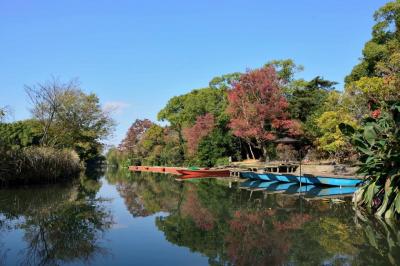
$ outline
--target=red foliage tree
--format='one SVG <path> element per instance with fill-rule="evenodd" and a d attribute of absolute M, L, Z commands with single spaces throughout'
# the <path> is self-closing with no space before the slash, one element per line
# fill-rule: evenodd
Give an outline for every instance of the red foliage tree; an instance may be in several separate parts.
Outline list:
<path fill-rule="evenodd" d="M 214 116 L 212 114 L 208 113 L 206 115 L 200 116 L 197 117 L 196 122 L 192 127 L 186 128 L 185 128 L 183 133 L 187 142 L 188 152 L 189 155 L 193 155 L 196 153 L 200 140 L 206 136 L 213 130 L 215 122 Z"/>
<path fill-rule="evenodd" d="M 231 118 L 230 122 L 230 126 L 233 131 L 233 134 L 244 139 L 249 145 L 253 145 L 262 150 L 265 157 L 267 156 L 266 143 L 275 139 L 280 134 L 285 134 L 293 136 L 301 134 L 300 124 L 296 121 L 290 119 L 287 111 L 288 103 L 282 92 L 280 85 L 282 83 L 279 79 L 274 68 L 272 66 L 254 70 L 242 75 L 240 79 L 228 93 L 228 99 L 229 103 L 227 111 Z"/>
<path fill-rule="evenodd" d="M 122 151 L 132 152 L 136 152 L 136 148 L 138 143 L 146 131 L 146 130 L 150 128 L 153 124 L 150 120 L 146 119 L 142 120 L 140 119 L 136 119 L 135 121 L 128 130 L 126 136 L 122 141 L 118 148 Z"/>

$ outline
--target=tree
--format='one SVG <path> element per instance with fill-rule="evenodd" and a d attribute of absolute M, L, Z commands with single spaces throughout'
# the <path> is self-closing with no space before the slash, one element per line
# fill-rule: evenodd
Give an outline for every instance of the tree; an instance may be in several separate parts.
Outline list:
<path fill-rule="evenodd" d="M 209 87 L 213 89 L 217 89 L 226 90 L 231 89 L 235 82 L 237 82 L 242 74 L 243 73 L 236 72 L 234 73 L 226 74 L 221 76 L 215 77 L 209 82 Z"/>
<path fill-rule="evenodd" d="M 33 117 L 37 119 L 42 125 L 43 135 L 41 141 L 42 144 L 48 144 L 49 140 L 49 130 L 53 123 L 56 118 L 56 115 L 60 108 L 61 104 L 61 95 L 70 91 L 77 88 L 76 80 L 72 80 L 67 83 L 62 83 L 58 80 L 53 77 L 51 80 L 44 83 L 37 83 L 36 85 L 30 86 L 26 85 L 25 90 L 33 106 L 31 110 Z"/>
<path fill-rule="evenodd" d="M 42 126 L 42 145 L 53 146 L 57 148 L 72 148 L 79 154 L 81 159 L 86 161 L 96 158 L 101 152 L 102 146 L 101 141 L 111 134 L 114 126 L 114 122 L 109 113 L 101 108 L 98 97 L 94 94 L 86 94 L 81 90 L 77 81 L 73 80 L 65 84 L 54 79 L 51 81 L 43 84 L 39 83 L 32 87 L 26 86 L 26 91 L 30 98 L 33 105 L 31 112 L 34 118 L 37 119 Z"/>
<path fill-rule="evenodd" d="M 318 76 L 310 81 L 303 81 L 305 80 L 298 81 L 291 94 L 287 96 L 289 104 L 288 110 L 292 119 L 298 119 L 302 124 L 305 140 L 310 143 L 314 142 L 316 138 L 320 136 L 319 128 L 316 124 L 316 120 L 323 112 L 327 111 L 325 104 L 330 96 L 334 91 L 334 86 L 337 82 L 328 81 Z M 327 109 L 331 110 L 331 106 Z"/>
<path fill-rule="evenodd" d="M 322 106 L 328 96 L 330 91 L 334 90 L 333 86 L 337 84 L 336 82 L 328 81 L 318 76 L 308 82 L 304 82 L 302 86 L 295 88 L 292 94 L 288 99 L 289 103 L 289 110 L 292 118 L 300 120 L 302 122 L 306 122 L 309 116 Z"/>
<path fill-rule="evenodd" d="M 213 115 L 208 113 L 206 115 L 197 117 L 196 122 L 192 127 L 185 128 L 184 133 L 184 135 L 187 141 L 188 154 L 192 156 L 196 153 L 198 146 L 199 142 L 213 130 L 215 121 Z"/>
<path fill-rule="evenodd" d="M 358 80 L 363 77 L 385 77 L 396 73 L 397 78 L 399 77 L 400 53 L 400 0 L 396 0 L 388 3 L 375 12 L 374 17 L 376 23 L 373 27 L 371 40 L 365 44 L 363 51 L 363 56 L 359 64 L 355 66 L 350 74 L 345 78 L 346 86 L 353 82 Z"/>
<path fill-rule="evenodd" d="M 316 140 L 317 148 L 322 151 L 327 153 L 331 156 L 337 158 L 341 158 L 346 157 L 350 153 L 352 148 L 349 141 L 345 137 L 339 129 L 339 125 L 344 122 L 356 127 L 357 123 L 351 115 L 343 110 L 338 111 L 330 111 L 324 112 L 321 116 L 316 119 L 316 123 L 319 128 L 321 132 L 321 136 Z"/>
<path fill-rule="evenodd" d="M 164 130 L 160 125 L 153 124 L 145 133 L 143 137 L 140 142 L 141 156 L 142 154 L 144 163 L 158 165 L 162 164 L 161 159 L 163 147 L 165 145 L 164 138 Z"/>
<path fill-rule="evenodd" d="M 235 159 L 240 159 L 241 148 L 239 144 L 239 139 L 231 134 L 230 130 L 225 130 L 225 126 L 216 125 L 213 130 L 206 136 L 201 139 L 198 145 L 196 154 L 196 158 L 200 164 L 208 167 L 215 166 L 218 162 L 222 160 L 222 164 L 226 166 L 229 162 L 228 156 Z"/>
<path fill-rule="evenodd" d="M 199 116 L 203 116 L 208 113 L 213 115 L 216 121 L 227 118 L 225 112 L 227 104 L 227 94 L 224 83 L 225 85 L 227 77 L 218 81 L 210 82 L 215 86 L 219 88 L 206 88 L 194 90 L 186 94 L 174 97 L 169 100 L 167 104 L 158 114 L 158 119 L 162 121 L 168 121 L 170 124 L 170 129 L 177 131 L 179 142 L 180 156 L 184 158 L 185 152 L 185 142 L 183 130 L 184 128 L 188 128 L 193 126 Z"/>
<path fill-rule="evenodd" d="M 8 147 L 8 149 L 20 149 L 25 147 L 39 145 L 42 138 L 40 127 L 40 124 L 35 120 L 26 120 L 24 121 L 20 121 L 12 123 L 6 123 L 0 124 L 0 143 Z"/>
<path fill-rule="evenodd" d="M 283 60 L 274 60 L 267 62 L 264 66 L 265 68 L 272 67 L 275 69 L 279 78 L 283 83 L 287 84 L 293 81 L 294 81 L 294 76 L 296 73 L 304 70 L 304 68 L 302 65 L 298 65 L 291 59 L 285 59 Z"/>
<path fill-rule="evenodd" d="M 295 121 L 289 119 L 287 109 L 289 104 L 282 93 L 279 79 L 274 68 L 270 67 L 263 68 L 251 71 L 241 76 L 240 80 L 228 94 L 229 105 L 227 111 L 231 118 L 230 125 L 234 135 L 243 138 L 250 146 L 254 144 L 251 140 L 255 140 L 255 147 L 263 150 L 264 157 L 267 158 L 267 149 L 266 144 L 272 141 L 277 137 L 284 134 L 293 135 L 291 136 L 300 134 L 299 124 Z"/>
<path fill-rule="evenodd" d="M 126 151 L 130 153 L 137 153 L 137 145 L 140 141 L 144 134 L 153 124 L 150 120 L 146 119 L 143 120 L 137 119 L 135 121 L 128 130 L 128 131 L 125 138 L 124 138 L 118 148 L 122 151 Z"/>

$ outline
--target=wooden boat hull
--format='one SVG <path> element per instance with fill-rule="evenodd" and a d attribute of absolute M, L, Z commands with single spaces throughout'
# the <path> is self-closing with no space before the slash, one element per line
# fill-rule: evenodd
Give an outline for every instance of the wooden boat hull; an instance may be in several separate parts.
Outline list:
<path fill-rule="evenodd" d="M 139 166 L 130 166 L 127 168 L 131 171 L 140 171 L 139 168 Z"/>
<path fill-rule="evenodd" d="M 298 176 L 290 174 L 282 174 L 264 173 L 246 172 L 242 172 L 241 175 L 242 177 L 247 178 L 266 181 L 276 181 L 289 183 L 296 182 L 296 183 L 309 184 L 319 186 L 323 185 L 326 186 L 336 186 L 349 187 L 356 186 L 362 183 L 363 181 L 362 179 L 341 177 L 335 177 L 313 176 Z"/>
<path fill-rule="evenodd" d="M 178 169 L 177 172 L 185 176 L 198 177 L 229 177 L 230 175 L 230 171 L 228 170 L 194 170 L 182 169 Z"/>
<path fill-rule="evenodd" d="M 179 170 L 183 168 L 171 167 L 165 167 L 164 170 L 165 173 L 176 175 L 180 175 L 180 173 L 176 170 Z"/>
<path fill-rule="evenodd" d="M 131 171 L 150 172 L 159 173 L 167 173 L 176 175 L 180 175 L 181 174 L 177 172 L 178 169 L 182 169 L 184 168 L 176 167 L 172 167 L 154 166 L 129 166 L 128 170 L 129 169 Z"/>

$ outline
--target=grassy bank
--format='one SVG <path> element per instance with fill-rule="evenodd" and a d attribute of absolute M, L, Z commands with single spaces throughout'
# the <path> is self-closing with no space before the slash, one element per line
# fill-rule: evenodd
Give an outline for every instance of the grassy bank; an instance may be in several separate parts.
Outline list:
<path fill-rule="evenodd" d="M 0 150 L 1 157 L 0 158 L 0 184 L 7 185 L 34 184 L 53 183 L 78 177 L 83 168 L 82 164 L 77 153 L 71 150 L 63 149 L 63 150 L 41 147 L 29 147 L 29 148 L 14 150 Z"/>

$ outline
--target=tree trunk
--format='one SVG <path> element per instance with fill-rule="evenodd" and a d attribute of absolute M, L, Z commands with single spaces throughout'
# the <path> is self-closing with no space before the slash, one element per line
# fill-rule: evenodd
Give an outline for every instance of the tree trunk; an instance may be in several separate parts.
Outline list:
<path fill-rule="evenodd" d="M 269 162 L 269 157 L 267 151 L 267 149 L 265 145 L 262 145 L 263 156 L 265 160 L 265 162 Z"/>
<path fill-rule="evenodd" d="M 249 141 L 248 143 L 249 148 L 253 161 L 255 158 L 254 153 L 252 149 L 251 143 Z"/>

